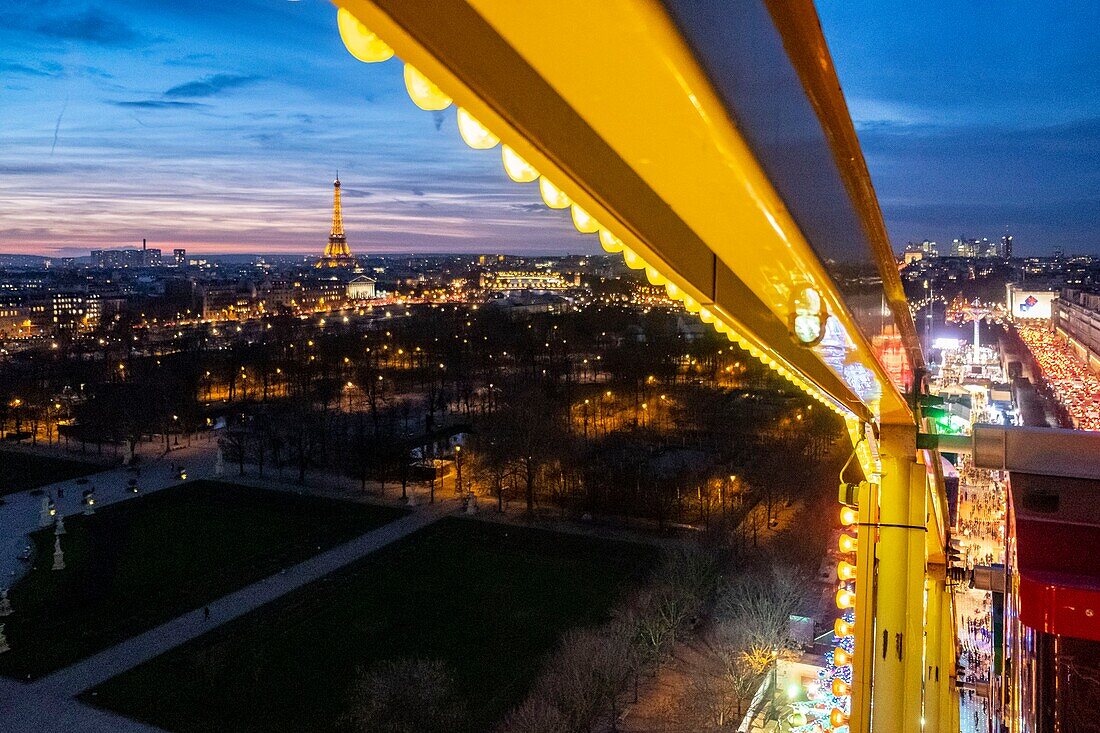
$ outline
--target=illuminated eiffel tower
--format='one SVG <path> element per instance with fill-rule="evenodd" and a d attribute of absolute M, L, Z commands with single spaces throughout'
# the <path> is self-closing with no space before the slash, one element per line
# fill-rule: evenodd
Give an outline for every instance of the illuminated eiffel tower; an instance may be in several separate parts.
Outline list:
<path fill-rule="evenodd" d="M 346 267 L 355 265 L 356 261 L 351 252 L 345 235 L 342 221 L 340 189 L 341 185 L 338 174 L 334 182 L 334 198 L 332 224 L 330 235 L 323 255 L 316 263 L 316 268 L 335 267 Z"/>

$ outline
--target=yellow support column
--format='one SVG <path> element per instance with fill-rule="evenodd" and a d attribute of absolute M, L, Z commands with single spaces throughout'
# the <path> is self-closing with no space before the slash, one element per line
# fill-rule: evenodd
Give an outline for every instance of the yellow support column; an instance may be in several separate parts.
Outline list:
<path fill-rule="evenodd" d="M 915 466 L 916 430 L 914 426 L 883 425 L 880 435 L 880 451 L 882 458 L 882 475 L 879 520 L 877 595 L 873 655 L 874 661 L 872 711 L 872 731 L 879 733 L 920 733 L 921 681 L 923 669 L 924 571 L 925 494 L 924 473 Z M 919 540 L 920 552 L 913 550 Z"/>
<path fill-rule="evenodd" d="M 960 701 L 956 681 L 957 651 L 954 600 L 949 587 L 944 596 L 944 611 L 941 617 L 941 676 L 942 684 L 940 689 L 941 699 L 939 706 L 940 724 L 939 733 L 958 733 L 960 729 Z"/>
<path fill-rule="evenodd" d="M 944 733 L 939 708 L 943 700 L 942 688 L 948 685 L 949 668 L 944 668 L 942 635 L 944 630 L 942 614 L 950 612 L 945 585 L 945 567 L 941 565 L 933 565 L 928 567 L 927 598 L 927 616 L 925 648 L 924 710 L 923 715 L 926 733 Z"/>
<path fill-rule="evenodd" d="M 925 635 L 928 603 L 927 588 L 928 551 L 927 544 L 928 502 L 928 474 L 922 461 L 914 465 L 910 474 L 909 506 L 907 523 L 912 527 L 907 533 L 907 610 L 903 646 L 904 685 L 906 701 L 905 730 L 919 733 L 923 730 L 925 649 Z"/>

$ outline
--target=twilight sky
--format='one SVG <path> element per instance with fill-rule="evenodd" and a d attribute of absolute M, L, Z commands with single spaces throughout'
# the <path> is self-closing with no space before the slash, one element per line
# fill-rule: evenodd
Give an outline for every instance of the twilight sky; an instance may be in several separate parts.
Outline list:
<path fill-rule="evenodd" d="M 146 236 L 153 245 L 207 252 L 319 252 L 327 235 L 333 172 L 342 171 L 348 239 L 355 252 L 596 251 L 595 238 L 575 235 L 567 217 L 541 206 L 536 187 L 512 185 L 501 170 L 498 154 L 467 149 L 456 132 L 452 110 L 434 115 L 417 110 L 405 95 L 398 61 L 367 67 L 346 54 L 335 27 L 335 8 L 323 0 L 109 0 L 0 0 L 0 252 L 85 254 L 90 247 L 132 246 Z M 938 0 L 910 3 L 875 0 L 817 0 L 820 14 L 896 247 L 911 239 L 1000 235 L 1009 225 L 1021 254 L 1048 252 L 1060 244 L 1069 252 L 1100 252 L 1100 3 L 1084 0 L 1044 3 Z"/>

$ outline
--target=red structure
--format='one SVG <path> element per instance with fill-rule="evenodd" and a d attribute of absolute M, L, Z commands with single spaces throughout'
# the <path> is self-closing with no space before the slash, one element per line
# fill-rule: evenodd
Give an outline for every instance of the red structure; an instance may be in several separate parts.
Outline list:
<path fill-rule="evenodd" d="M 1002 688 L 1000 692 L 1001 730 L 1024 733 L 1087 733 L 1100 731 L 1100 648 L 1100 488 L 1100 481 L 1012 472 L 1008 521 Z"/>

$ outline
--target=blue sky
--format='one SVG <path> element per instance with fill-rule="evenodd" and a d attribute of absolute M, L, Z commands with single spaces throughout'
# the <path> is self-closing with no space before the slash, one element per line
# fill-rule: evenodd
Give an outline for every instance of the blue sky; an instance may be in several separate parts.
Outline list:
<path fill-rule="evenodd" d="M 454 129 L 453 111 L 434 115 L 415 109 L 405 95 L 397 62 L 365 67 L 345 53 L 335 27 L 335 9 L 324 0 L 145 0 L 100 2 L 4 0 L 0 5 L 0 251 L 50 254 L 149 241 L 198 251 L 311 252 L 321 248 L 327 234 L 332 173 L 339 167 L 344 184 L 346 229 L 355 251 L 594 251 L 594 238 L 575 235 L 566 217 L 543 209 L 533 188 L 508 183 L 495 154 L 465 148 Z M 1100 253 L 1100 4 L 1079 1 L 1055 3 L 819 0 L 819 10 L 896 247 L 913 238 L 949 239 L 960 234 L 994 236 L 1010 226 L 1023 253 L 1052 250 Z"/>

